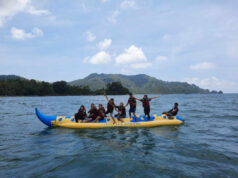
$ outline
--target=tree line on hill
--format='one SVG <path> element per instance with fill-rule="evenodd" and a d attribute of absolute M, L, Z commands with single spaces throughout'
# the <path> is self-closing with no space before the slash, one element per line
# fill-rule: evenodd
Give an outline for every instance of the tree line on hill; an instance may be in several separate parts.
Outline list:
<path fill-rule="evenodd" d="M 64 81 L 59 81 L 52 83 L 50 83 L 42 81 L 42 82 L 34 80 L 18 79 L 10 79 L 8 80 L 0 80 L 0 96 L 38 96 L 71 95 L 101 95 L 105 92 L 110 95 L 121 95 L 128 94 L 129 92 L 128 88 L 123 87 L 121 83 L 119 82 L 114 82 L 107 84 L 106 88 L 95 90 L 97 91 L 93 91 L 87 86 L 74 86 L 68 85 L 68 83 Z"/>
<path fill-rule="evenodd" d="M 208 89 L 203 89 L 193 84 L 190 84 L 186 82 L 172 82 L 160 80 L 154 77 L 149 76 L 144 74 L 133 75 L 113 74 L 101 74 L 93 73 L 82 79 L 80 79 L 69 82 L 70 85 L 75 86 L 88 86 L 92 90 L 96 90 L 99 88 L 105 88 L 107 84 L 108 83 L 115 82 L 119 81 L 124 86 L 129 89 L 132 93 L 141 94 L 196 94 L 194 93 L 203 94 L 207 94 L 211 93 Z M 219 92 L 222 93 L 222 91 Z"/>

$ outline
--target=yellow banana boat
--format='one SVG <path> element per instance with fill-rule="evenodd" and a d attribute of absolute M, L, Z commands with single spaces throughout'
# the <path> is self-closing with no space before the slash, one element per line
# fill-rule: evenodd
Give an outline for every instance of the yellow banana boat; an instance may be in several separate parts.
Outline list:
<path fill-rule="evenodd" d="M 36 107 L 35 111 L 38 118 L 40 120 L 45 124 L 51 127 L 55 127 L 76 128 L 96 128 L 117 127 L 153 127 L 169 125 L 180 125 L 184 123 L 184 119 L 180 118 L 179 116 L 175 116 L 169 117 L 165 115 L 152 115 L 149 121 L 147 117 L 141 116 L 137 117 L 138 122 L 135 122 L 135 118 L 134 117 L 130 118 L 125 118 L 124 117 L 123 122 L 119 121 L 115 118 L 116 122 L 114 125 L 112 119 L 108 117 L 103 120 L 99 121 L 96 123 L 93 122 L 87 123 L 80 121 L 76 124 L 74 116 L 49 116 L 41 114 L 37 108 Z"/>

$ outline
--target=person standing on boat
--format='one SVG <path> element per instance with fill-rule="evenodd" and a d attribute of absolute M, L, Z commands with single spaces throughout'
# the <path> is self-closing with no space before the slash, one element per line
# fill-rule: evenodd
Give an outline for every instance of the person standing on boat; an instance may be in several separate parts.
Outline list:
<path fill-rule="evenodd" d="M 85 122 L 89 122 L 96 119 L 98 115 L 98 111 L 95 105 L 92 103 L 91 105 L 91 109 L 87 112 L 89 113 L 88 120 Z"/>
<path fill-rule="evenodd" d="M 176 116 L 179 110 L 178 107 L 178 103 L 174 103 L 174 107 L 170 110 L 168 112 L 164 112 L 161 114 L 164 114 L 168 116 Z"/>
<path fill-rule="evenodd" d="M 131 118 L 131 114 L 132 112 L 134 116 L 137 123 L 137 117 L 135 113 L 136 111 L 136 99 L 131 92 L 129 95 L 130 96 L 126 105 L 124 106 L 127 107 L 128 103 L 130 105 L 129 114 L 130 119 Z"/>
<path fill-rule="evenodd" d="M 94 121 L 94 122 L 98 122 L 99 120 L 103 120 L 104 118 L 105 116 L 106 118 L 106 113 L 104 108 L 102 104 L 99 104 L 98 114 L 95 120 Z"/>
<path fill-rule="evenodd" d="M 143 95 L 145 96 L 141 99 L 139 99 L 135 98 L 143 103 L 142 104 L 142 105 L 144 109 L 144 111 L 145 117 L 147 115 L 148 116 L 148 120 L 150 120 L 150 101 L 153 99 L 160 97 L 161 96 L 157 96 L 149 98 L 148 97 L 147 95 Z"/>
<path fill-rule="evenodd" d="M 114 125 L 116 123 L 114 118 L 113 116 L 113 112 L 115 105 L 114 100 L 115 99 L 111 98 L 110 101 L 108 97 L 105 92 L 104 95 L 106 98 L 108 102 L 107 105 L 107 110 L 105 114 L 106 114 L 110 113 L 110 117 L 112 118 Z"/>
<path fill-rule="evenodd" d="M 75 120 L 78 124 L 78 120 L 79 120 L 83 121 L 86 117 L 87 116 L 86 111 L 86 107 L 85 109 L 84 105 L 81 105 L 79 111 L 78 109 L 78 113 L 75 114 Z"/>
<path fill-rule="evenodd" d="M 119 106 L 115 106 L 115 109 L 118 113 L 117 117 L 119 121 L 124 122 L 123 119 L 124 118 L 126 118 L 126 109 L 123 103 L 121 102 Z"/>

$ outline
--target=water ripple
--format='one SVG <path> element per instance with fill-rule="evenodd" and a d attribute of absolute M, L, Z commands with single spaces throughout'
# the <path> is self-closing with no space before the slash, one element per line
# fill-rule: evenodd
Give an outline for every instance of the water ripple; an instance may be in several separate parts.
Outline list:
<path fill-rule="evenodd" d="M 0 177 L 43 177 L 82 177 L 201 177 L 238 177 L 237 164 L 238 166 L 238 109 L 238 94 L 226 94 L 222 95 L 162 95 L 159 99 L 155 100 L 151 103 L 151 113 L 161 113 L 171 108 L 174 102 L 178 102 L 180 110 L 179 115 L 186 120 L 182 126 L 166 126 L 154 128 L 118 128 L 96 129 L 75 129 L 49 128 L 43 125 L 36 117 L 34 113 L 34 108 L 39 107 L 42 113 L 50 115 L 60 114 L 65 115 L 71 115 L 75 113 L 80 105 L 83 104 L 88 108 L 92 102 L 96 104 L 101 103 L 107 105 L 104 96 L 87 96 L 45 97 L 5 97 L 0 99 Z M 127 96 L 114 96 L 116 103 L 127 101 Z M 144 113 L 140 103 L 138 103 L 137 114 Z M 136 97 L 143 97 L 140 94 Z"/>

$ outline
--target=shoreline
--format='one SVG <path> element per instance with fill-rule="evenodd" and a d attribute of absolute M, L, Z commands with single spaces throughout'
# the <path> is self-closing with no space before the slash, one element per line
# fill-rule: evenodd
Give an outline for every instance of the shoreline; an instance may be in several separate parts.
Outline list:
<path fill-rule="evenodd" d="M 154 94 L 151 93 L 145 95 L 215 95 L 231 94 L 238 94 L 238 93 L 170 93 L 166 94 L 152 93 Z M 103 95 L 42 95 L 44 96 L 36 95 L 25 95 L 27 96 L 21 95 L 13 95 L 9 96 L 3 95 L 4 96 L 0 96 L 1 97 L 55 97 L 70 96 L 105 96 Z M 124 94 L 126 95 L 107 95 L 110 96 L 125 96 L 129 94 Z M 132 95 L 144 95 L 146 94 L 139 94 L 135 93 Z"/>

